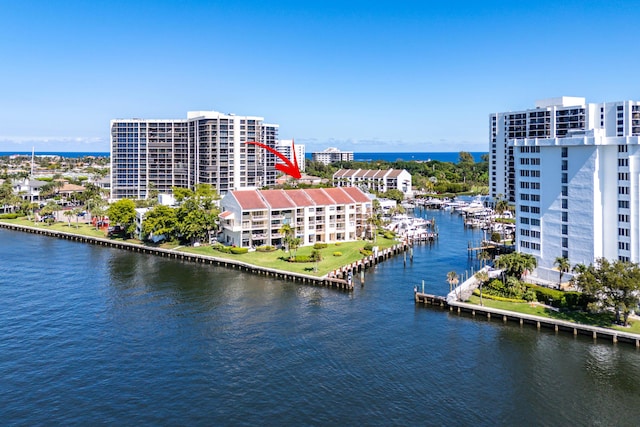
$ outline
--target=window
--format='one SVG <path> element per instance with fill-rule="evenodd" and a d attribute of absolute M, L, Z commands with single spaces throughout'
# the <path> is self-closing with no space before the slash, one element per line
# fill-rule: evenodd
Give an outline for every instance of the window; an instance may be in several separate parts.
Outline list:
<path fill-rule="evenodd" d="M 564 184 L 568 183 L 568 174 L 565 172 L 563 172 L 561 178 L 561 182 Z"/>
<path fill-rule="evenodd" d="M 521 205 L 520 207 L 520 211 L 523 212 L 529 212 L 529 206 Z"/>
<path fill-rule="evenodd" d="M 540 208 L 535 206 L 532 206 L 530 209 L 531 213 L 539 214 L 540 212 Z"/>
<path fill-rule="evenodd" d="M 564 224 L 562 226 L 562 233 L 563 235 L 567 235 L 568 233 L 568 225 Z"/>
<path fill-rule="evenodd" d="M 566 160 L 562 160 L 562 163 L 561 168 L 563 171 L 567 171 L 568 169 L 568 161 Z"/>
<path fill-rule="evenodd" d="M 532 218 L 530 222 L 531 225 L 535 226 L 539 226 L 540 224 L 540 220 L 536 218 Z"/>
<path fill-rule="evenodd" d="M 566 158 L 564 157 L 568 157 L 568 147 L 562 147 L 561 150 L 561 157 Z"/>
<path fill-rule="evenodd" d="M 566 199 L 562 199 L 562 209 L 568 209 L 568 200 Z"/>
<path fill-rule="evenodd" d="M 563 184 L 561 191 L 562 196 L 567 197 L 568 195 L 568 186 L 564 185 Z"/>
<path fill-rule="evenodd" d="M 562 247 L 564 248 L 568 248 L 568 238 L 564 237 L 562 239 Z"/>
<path fill-rule="evenodd" d="M 568 212 L 562 212 L 562 221 L 564 222 L 568 222 Z"/>
<path fill-rule="evenodd" d="M 520 223 L 523 224 L 529 224 L 529 218 L 525 217 L 521 217 L 520 219 Z"/>

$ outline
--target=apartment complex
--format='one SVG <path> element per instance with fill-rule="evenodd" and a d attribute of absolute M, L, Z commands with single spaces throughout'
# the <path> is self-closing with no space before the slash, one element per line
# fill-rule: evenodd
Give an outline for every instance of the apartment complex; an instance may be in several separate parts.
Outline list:
<path fill-rule="evenodd" d="M 292 164 L 297 164 L 300 171 L 303 172 L 305 171 L 305 158 L 306 154 L 305 145 L 297 144 L 296 145 L 292 139 L 290 140 L 279 140 L 277 143 L 277 151 L 284 155 Z M 275 162 L 285 164 L 278 157 Z"/>
<path fill-rule="evenodd" d="M 283 235 L 279 232 L 284 224 L 289 224 L 294 230 L 295 236 L 301 238 L 301 245 L 311 245 L 317 242 L 353 241 L 363 237 L 367 225 L 366 220 L 370 217 L 372 204 L 368 196 L 356 188 L 326 188 L 322 189 L 279 190 L 247 190 L 231 191 L 221 200 L 222 212 L 220 216 L 221 235 L 220 240 L 225 244 L 246 247 L 255 247 L 265 245 L 277 246 L 283 244 Z"/>
<path fill-rule="evenodd" d="M 399 190 L 407 196 L 412 195 L 412 179 L 411 175 L 408 171 L 391 169 L 385 170 L 344 169 L 339 169 L 333 176 L 333 185 L 337 187 L 358 187 L 373 192 L 378 192 L 382 193 L 394 189 Z"/>
<path fill-rule="evenodd" d="M 341 151 L 334 147 L 330 147 L 321 152 L 312 152 L 312 161 L 319 162 L 327 165 L 332 163 L 339 162 L 353 161 L 354 157 L 354 153 L 352 152 Z"/>
<path fill-rule="evenodd" d="M 640 262 L 640 102 L 628 101 L 597 103 L 586 103 L 584 98 L 563 97 L 537 102 L 535 109 L 490 115 L 491 145 L 491 195 L 504 194 L 516 204 L 517 228 L 516 244 L 519 251 L 534 255 L 543 269 L 552 269 L 555 258 L 560 256 L 568 258 L 571 264 L 582 263 L 589 264 L 599 257 Z"/>
<path fill-rule="evenodd" d="M 275 149 L 278 138 L 278 125 L 264 123 L 263 117 L 225 114 L 213 111 L 189 111 L 186 119 L 155 120 L 141 119 L 111 120 L 111 199 L 125 198 L 142 199 L 147 198 L 152 190 L 170 194 L 172 186 L 190 188 L 198 184 L 204 183 L 213 185 L 221 195 L 232 190 L 247 187 L 260 187 L 274 185 L 276 176 L 275 155 L 262 148 L 246 142 L 256 141 Z"/>

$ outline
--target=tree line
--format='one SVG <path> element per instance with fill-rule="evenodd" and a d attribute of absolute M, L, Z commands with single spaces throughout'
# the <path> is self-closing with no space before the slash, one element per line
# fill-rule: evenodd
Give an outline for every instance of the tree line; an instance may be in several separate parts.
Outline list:
<path fill-rule="evenodd" d="M 306 159 L 306 174 L 331 179 L 339 169 L 405 169 L 411 174 L 414 188 L 428 192 L 445 193 L 458 193 L 474 191 L 484 193 L 488 192 L 489 172 L 488 154 L 483 154 L 480 162 L 476 162 L 470 152 L 460 151 L 457 163 L 434 160 L 424 161 L 404 161 L 400 160 L 392 162 L 381 160 L 363 162 L 359 161 L 338 162 L 327 165 Z"/>

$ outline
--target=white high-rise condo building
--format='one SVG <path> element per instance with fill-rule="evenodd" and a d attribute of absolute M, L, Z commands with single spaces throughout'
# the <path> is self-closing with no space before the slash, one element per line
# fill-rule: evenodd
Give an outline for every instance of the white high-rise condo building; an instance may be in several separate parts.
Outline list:
<path fill-rule="evenodd" d="M 589 264 L 599 257 L 640 262 L 640 102 L 630 101 L 595 103 L 585 103 L 585 98 L 561 97 L 537 102 L 536 108 L 524 111 L 492 114 L 490 118 L 491 178 L 491 195 L 496 198 L 500 193 L 516 204 L 517 231 L 516 246 L 519 251 L 535 255 L 542 270 L 552 268 L 556 257 L 567 257 L 572 264 L 582 263 Z"/>
<path fill-rule="evenodd" d="M 354 153 L 351 151 L 341 151 L 334 147 L 330 147 L 320 152 L 312 152 L 312 161 L 322 163 L 326 165 L 333 163 L 340 162 L 354 161 Z"/>
<path fill-rule="evenodd" d="M 249 187 L 274 186 L 276 176 L 275 155 L 260 147 L 246 142 L 256 141 L 275 149 L 278 138 L 278 125 L 264 123 L 263 117 L 225 114 L 213 111 L 189 111 L 186 119 L 155 120 L 139 119 L 111 120 L 111 199 L 127 198 L 142 199 L 149 197 L 150 191 L 171 192 L 171 186 L 193 188 L 196 184 L 204 183 L 213 185 L 221 195 L 232 190 Z"/>
<path fill-rule="evenodd" d="M 294 153 L 295 155 L 295 160 L 297 163 L 298 167 L 301 172 L 304 172 L 306 164 L 305 159 L 306 154 L 305 145 L 299 144 L 295 144 L 293 140 L 289 139 L 290 140 L 279 140 L 277 144 L 277 151 L 281 153 L 293 164 L 294 162 Z M 275 162 L 285 164 L 278 157 Z M 292 151 L 292 145 L 295 148 Z"/>

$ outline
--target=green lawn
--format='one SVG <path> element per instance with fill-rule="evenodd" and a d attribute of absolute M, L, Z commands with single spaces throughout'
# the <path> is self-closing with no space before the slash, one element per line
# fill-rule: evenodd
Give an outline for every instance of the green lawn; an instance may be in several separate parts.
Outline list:
<path fill-rule="evenodd" d="M 2 222 L 50 230 L 66 232 L 85 236 L 105 238 L 105 231 L 97 230 L 92 224 L 78 223 L 77 224 L 72 220 L 70 225 L 66 222 L 56 222 L 50 225 L 44 222 L 38 222 L 30 221 L 25 218 L 20 218 L 16 219 L 1 219 Z"/>
<path fill-rule="evenodd" d="M 581 312 L 559 312 L 549 309 L 542 305 L 532 305 L 529 303 L 515 303 L 492 300 L 483 297 L 483 302 L 484 306 L 494 308 L 521 313 L 562 320 L 576 323 L 613 329 L 626 332 L 640 334 L 640 321 L 630 322 L 630 327 L 627 328 L 613 324 L 614 318 L 613 313 L 600 313 L 596 314 Z M 481 299 L 477 296 L 473 295 L 468 302 L 479 305 Z"/>
<path fill-rule="evenodd" d="M 313 271 L 316 267 L 316 262 L 302 263 L 292 263 L 284 260 L 291 255 L 281 250 L 270 252 L 252 252 L 244 254 L 229 254 L 217 251 L 206 245 L 198 247 L 180 246 L 175 243 L 164 243 L 156 246 L 168 249 L 175 249 L 186 252 L 200 254 L 241 261 L 254 265 L 286 271 L 307 274 L 317 276 L 323 276 L 334 270 L 363 258 L 363 256 L 359 251 L 368 243 L 365 241 L 357 241 L 353 242 L 342 242 L 338 244 L 329 244 L 327 248 L 320 250 L 323 259 L 317 263 L 317 272 Z M 71 227 L 65 222 L 59 222 L 49 225 L 45 223 L 29 221 L 24 218 L 9 220 L 3 218 L 3 222 L 57 231 L 72 233 L 92 237 L 106 238 L 105 233 L 101 230 L 97 230 L 89 224 L 71 222 Z M 399 241 L 378 237 L 375 243 L 381 250 L 392 246 Z M 310 255 L 313 248 L 308 246 L 297 249 L 297 255 Z M 114 239 L 130 243 L 143 244 L 138 239 Z M 341 252 L 342 256 L 334 256 L 334 252 Z"/>
<path fill-rule="evenodd" d="M 284 260 L 291 255 L 282 250 L 278 250 L 271 252 L 252 252 L 238 255 L 225 253 L 214 250 L 210 246 L 192 247 L 180 247 L 179 250 L 187 252 L 237 260 L 259 266 L 281 270 L 318 276 L 322 276 L 338 268 L 364 258 L 359 249 L 364 247 L 367 242 L 363 241 L 342 242 L 338 245 L 331 244 L 326 248 L 320 250 L 323 259 L 317 263 L 318 272 L 313 271 L 316 266 L 316 262 L 302 263 L 294 263 Z M 398 242 L 394 240 L 379 237 L 375 243 L 381 250 L 392 246 Z M 295 254 L 299 255 L 310 255 L 314 247 L 308 246 L 299 248 Z M 334 256 L 334 252 L 341 252 L 342 256 Z"/>

